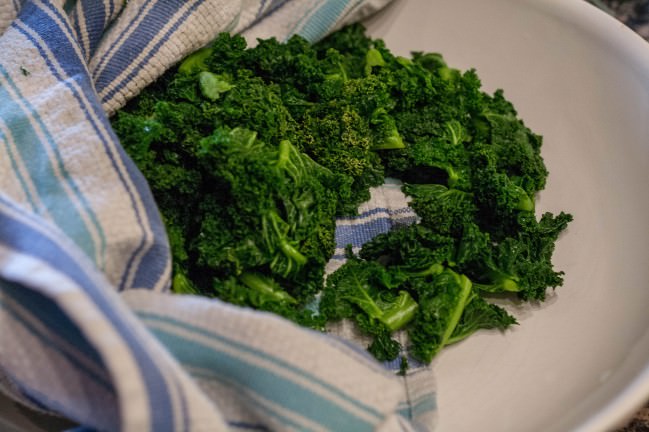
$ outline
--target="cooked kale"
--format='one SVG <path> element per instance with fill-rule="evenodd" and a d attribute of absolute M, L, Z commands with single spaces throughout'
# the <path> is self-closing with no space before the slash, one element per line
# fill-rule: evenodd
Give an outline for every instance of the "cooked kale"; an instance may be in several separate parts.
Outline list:
<path fill-rule="evenodd" d="M 407 331 L 410 355 L 427 363 L 445 346 L 461 340 L 480 329 L 506 329 L 517 321 L 489 298 L 494 295 L 515 296 L 522 301 L 543 301 L 547 289 L 562 285 L 562 273 L 554 270 L 551 260 L 555 242 L 572 218 L 569 214 L 535 216 L 535 197 L 544 188 L 548 173 L 541 156 L 542 138 L 528 129 L 502 91 L 486 94 L 474 69 L 464 72 L 449 67 L 440 54 L 415 52 L 408 58 L 394 55 L 381 39 L 371 39 L 358 23 L 338 31 L 313 46 L 297 35 L 283 43 L 273 39 L 261 40 L 252 48 L 239 35 L 221 34 L 210 46 L 195 52 L 144 91 L 112 119 L 114 130 L 150 185 L 165 222 L 173 257 L 173 291 L 217 297 L 235 304 L 273 312 L 306 326 L 324 330 L 327 323 L 348 318 L 374 341 L 367 348 L 379 360 L 395 360 L 402 350 L 394 332 Z M 348 262 L 325 279 L 324 269 L 335 248 L 335 216 L 356 215 L 359 204 L 370 198 L 369 188 L 383 184 L 387 175 L 400 180 L 419 221 L 374 237 L 354 256 L 348 248 Z"/>

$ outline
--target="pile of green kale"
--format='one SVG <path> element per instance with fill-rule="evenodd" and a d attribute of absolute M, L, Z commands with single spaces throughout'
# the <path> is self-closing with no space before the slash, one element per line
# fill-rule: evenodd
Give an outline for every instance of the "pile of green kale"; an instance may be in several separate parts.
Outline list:
<path fill-rule="evenodd" d="M 525 301 L 543 300 L 547 289 L 562 284 L 562 273 L 554 270 L 551 261 L 555 241 L 571 219 L 569 214 L 534 216 L 534 197 L 544 186 L 548 174 L 540 154 L 542 138 L 527 129 L 501 91 L 486 95 L 474 71 L 461 72 L 448 67 L 439 54 L 413 53 L 410 59 L 393 55 L 381 40 L 369 39 L 360 25 L 346 27 L 313 46 L 297 36 L 282 44 L 270 38 L 249 49 L 242 37 L 223 34 L 209 47 L 198 51 L 152 85 L 113 118 L 113 126 L 122 143 L 148 181 L 165 222 L 173 254 L 173 291 L 180 293 L 196 293 L 276 313 L 305 326 L 323 330 L 328 322 L 351 318 L 362 332 L 374 337 L 369 349 L 380 361 L 396 358 L 400 349 L 393 332 L 407 330 L 412 356 L 428 363 L 442 348 L 484 328 L 504 329 L 516 322 L 505 310 L 489 302 L 488 297 L 505 292 Z M 335 217 L 356 214 L 358 205 L 369 198 L 369 188 L 383 184 L 386 176 L 400 179 L 420 222 L 375 237 L 355 256 L 325 280 L 324 269 L 334 250 Z"/>

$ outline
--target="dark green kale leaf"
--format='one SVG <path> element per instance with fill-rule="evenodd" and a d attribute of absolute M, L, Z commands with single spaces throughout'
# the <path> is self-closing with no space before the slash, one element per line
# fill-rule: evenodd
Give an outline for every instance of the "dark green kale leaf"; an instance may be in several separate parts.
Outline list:
<path fill-rule="evenodd" d="M 448 235 L 455 238 L 459 238 L 465 225 L 473 223 L 477 212 L 477 208 L 474 202 L 473 194 L 458 189 L 448 188 L 439 184 L 407 184 L 402 187 L 405 194 L 412 198 L 409 204 L 421 219 L 420 223 L 442 235 Z"/>
<path fill-rule="evenodd" d="M 350 319 L 373 340 L 368 349 L 378 360 L 392 360 L 402 352 L 394 332 L 407 331 L 412 355 L 427 363 L 446 345 L 462 340 L 480 329 L 505 329 L 517 322 L 505 310 L 488 302 L 495 293 L 530 301 L 544 300 L 547 289 L 562 285 L 564 273 L 554 270 L 551 260 L 556 241 L 573 217 L 566 213 L 535 215 L 535 197 L 545 186 L 548 173 L 541 155 L 542 139 L 525 125 L 502 91 L 486 94 L 474 69 L 463 72 L 449 67 L 439 53 L 413 52 L 409 58 L 394 55 L 382 40 L 369 37 L 358 23 L 335 32 L 313 46 L 298 35 L 283 43 L 271 38 L 248 47 L 243 37 L 224 33 L 152 84 L 112 119 L 114 130 L 150 185 L 166 225 L 173 258 L 173 291 L 219 297 L 226 302 L 273 312 L 306 326 L 323 330 L 327 322 Z M 359 204 L 370 198 L 370 188 L 383 184 L 386 175 L 398 178 L 419 221 L 375 237 L 324 282 L 324 269 L 335 248 L 335 216 L 356 214 Z"/>
<path fill-rule="evenodd" d="M 572 216 L 563 212 L 556 216 L 546 212 L 538 222 L 532 218 L 527 219 L 523 228 L 515 239 L 510 237 L 486 250 L 486 254 L 481 261 L 476 262 L 474 268 L 476 287 L 484 292 L 516 292 L 523 300 L 544 300 L 547 287 L 555 288 L 563 284 L 562 272 L 555 271 L 551 259 L 555 247 L 555 243 L 560 233 L 564 231 L 568 224 L 572 220 Z"/>
<path fill-rule="evenodd" d="M 488 303 L 485 299 L 478 295 L 474 291 L 471 295 L 465 306 L 463 313 L 453 332 L 446 342 L 449 345 L 461 341 L 481 329 L 490 329 L 505 330 L 512 325 L 518 324 L 515 318 L 502 308 L 496 305 Z"/>
<path fill-rule="evenodd" d="M 383 165 L 375 150 L 404 147 L 389 111 L 395 103 L 385 82 L 373 76 L 352 77 L 353 66 L 334 63 L 341 58 L 340 51 L 332 51 L 330 57 L 325 60 L 320 59 L 321 52 L 296 35 L 283 44 L 274 39 L 262 40 L 253 48 L 245 48 L 245 42 L 236 36 L 222 35 L 213 44 L 210 56 L 203 60 L 211 72 L 192 70 L 199 75 L 212 72 L 225 91 L 202 105 L 209 106 L 210 117 L 215 124 L 225 124 L 231 127 L 243 127 L 258 132 L 260 139 L 267 142 L 276 142 L 288 138 L 297 148 L 306 153 L 323 166 L 347 176 L 349 185 L 339 189 L 339 214 L 355 214 L 359 204 L 369 198 L 369 188 L 383 183 Z M 228 43 L 234 43 L 233 52 L 228 52 Z"/>
<path fill-rule="evenodd" d="M 370 320 L 380 322 L 391 331 L 401 329 L 412 319 L 417 308 L 417 304 L 407 291 L 397 290 L 395 286 L 385 286 L 384 281 L 394 279 L 386 274 L 390 271 L 376 262 L 363 260 L 351 257 L 342 267 L 328 277 L 326 286 L 323 293 L 320 305 L 320 311 L 333 320 L 356 317 L 359 312 L 363 312 Z"/>
<path fill-rule="evenodd" d="M 458 274 L 448 268 L 433 277 L 429 284 L 419 284 L 418 300 L 419 308 L 413 324 L 408 328 L 408 332 L 412 346 L 410 350 L 414 357 L 422 361 L 428 363 L 444 346 L 448 344 L 461 318 L 464 311 L 472 296 L 472 283 L 466 276 Z"/>
<path fill-rule="evenodd" d="M 430 272 L 434 272 L 446 263 L 453 260 L 455 252 L 455 242 L 453 238 L 439 233 L 422 224 L 414 224 L 393 229 L 387 233 L 378 235 L 364 245 L 359 254 L 362 259 L 377 261 L 384 265 L 398 267 L 404 272 L 415 275 L 424 275 Z"/>
<path fill-rule="evenodd" d="M 206 209 L 195 244 L 198 253 L 197 262 L 226 274 L 235 276 L 251 269 L 259 269 L 289 280 L 305 280 L 307 275 L 322 277 L 322 272 L 314 272 L 313 268 L 322 268 L 333 252 L 334 244 L 334 217 L 336 206 L 336 188 L 346 180 L 316 163 L 287 140 L 281 141 L 278 146 L 269 145 L 257 139 L 255 133 L 240 129 L 219 129 L 211 135 L 203 139 L 197 157 L 208 183 L 215 187 L 211 201 L 216 208 Z M 309 283 L 300 283 L 298 295 L 315 293 Z M 222 208 L 225 201 L 227 208 Z M 302 293 L 308 287 L 307 293 Z"/>
<path fill-rule="evenodd" d="M 342 267 L 329 276 L 320 303 L 320 313 L 332 321 L 338 321 L 345 318 L 352 319 L 363 333 L 373 337 L 373 342 L 368 349 L 380 360 L 392 360 L 398 356 L 400 344 L 391 338 L 392 333 L 405 327 L 415 316 L 418 306 L 408 291 L 397 289 L 399 282 L 403 277 L 399 275 L 390 275 L 390 272 L 400 272 L 395 268 L 389 270 L 376 262 L 350 257 Z"/>

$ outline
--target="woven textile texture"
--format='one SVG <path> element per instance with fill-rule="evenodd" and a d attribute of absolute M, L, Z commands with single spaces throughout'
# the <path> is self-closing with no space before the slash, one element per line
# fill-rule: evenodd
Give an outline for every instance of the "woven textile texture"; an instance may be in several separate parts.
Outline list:
<path fill-rule="evenodd" d="M 390 0 L 76 0 L 0 0 L 0 270 L 0 391 L 29 409 L 60 416 L 82 426 L 76 430 L 167 431 L 275 430 L 392 431 L 432 428 L 435 417 L 435 395 L 429 367 L 414 368 L 408 376 L 400 377 L 342 338 L 308 331 L 270 314 L 241 309 L 211 299 L 168 294 L 171 269 L 167 236 L 146 182 L 120 146 L 107 118 L 175 63 L 223 31 L 238 32 L 249 38 L 272 35 L 281 40 L 297 33 L 314 42 L 334 30 L 380 9 Z M 394 199 L 388 186 L 375 190 L 375 197 L 357 219 L 341 221 L 339 234 L 357 244 L 404 218 L 405 200 Z"/>

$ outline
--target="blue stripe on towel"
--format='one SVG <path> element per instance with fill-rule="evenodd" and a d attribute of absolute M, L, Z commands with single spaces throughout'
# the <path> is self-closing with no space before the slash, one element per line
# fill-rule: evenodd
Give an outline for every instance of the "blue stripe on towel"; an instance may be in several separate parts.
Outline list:
<path fill-rule="evenodd" d="M 392 222 L 390 218 L 377 218 L 360 224 L 352 225 L 337 225 L 335 230 L 336 248 L 344 248 L 350 244 L 354 247 L 359 247 L 377 235 L 382 233 L 386 233 L 392 228 Z"/>
<path fill-rule="evenodd" d="M 111 0 L 103 0 L 101 6 L 97 6 L 97 0 L 79 0 L 76 11 L 81 12 L 76 16 L 77 21 L 83 20 L 85 23 L 86 32 L 85 36 L 88 40 L 88 47 L 81 44 L 84 48 L 84 57 L 89 58 L 93 55 L 103 35 L 104 29 L 107 25 L 114 9 L 114 2 Z M 82 41 L 82 35 L 77 35 L 78 39 Z"/>
<path fill-rule="evenodd" d="M 17 303 L 22 306 L 25 311 L 36 311 L 34 316 L 48 331 L 47 335 L 43 333 L 19 315 L 11 307 L 0 300 L 0 304 L 19 322 L 43 343 L 58 352 L 101 386 L 112 392 L 115 392 L 110 379 L 106 374 L 98 374 L 97 371 L 105 371 L 105 366 L 101 358 L 95 349 L 77 327 L 60 307 L 38 292 L 4 280 L 0 279 L 0 290 L 2 291 Z M 66 349 L 58 346 L 51 337 L 50 332 L 57 335 L 68 342 L 70 347 L 74 349 L 76 356 L 82 356 L 96 365 L 96 370 L 90 370 Z"/>
<path fill-rule="evenodd" d="M 142 60 L 135 64 L 131 63 L 136 59 L 132 56 L 139 56 L 144 45 L 142 41 L 150 42 L 159 35 L 151 30 L 159 27 L 148 27 L 134 33 L 118 50 L 114 56 L 120 56 L 121 62 L 115 62 L 116 67 L 110 69 L 98 76 L 95 83 L 97 91 L 101 95 L 106 88 L 111 88 L 102 98 L 102 102 L 105 103 L 126 86 L 151 60 L 178 29 L 195 11 L 205 0 L 198 0 L 181 15 L 171 27 L 154 45 Z M 168 24 L 168 20 L 178 11 L 170 7 L 171 1 L 157 3 L 148 14 L 149 24 L 157 24 L 161 27 Z M 115 82 L 119 75 L 126 70 L 130 71 L 122 81 Z M 155 14 L 162 8 L 161 17 Z M 126 60 L 127 54 L 130 58 L 128 64 Z"/>
<path fill-rule="evenodd" d="M 104 233 L 95 215 L 77 186 L 76 180 L 68 174 L 54 138 L 38 113 L 21 94 L 5 69 L 0 65 L 0 82 L 5 81 L 7 86 L 0 85 L 0 100 L 4 101 L 0 107 L 0 115 L 12 136 L 20 157 L 26 168 L 40 198 L 45 204 L 55 223 L 72 238 L 85 253 L 99 265 L 103 265 L 101 258 L 103 254 L 102 247 L 105 243 Z M 63 186 L 65 183 L 71 189 L 73 198 L 80 204 L 93 226 L 89 227 L 68 193 Z M 90 229 L 94 229 L 99 236 L 100 243 L 95 245 Z M 9 93 L 9 87 L 25 107 L 23 108 Z M 39 136 L 36 127 L 42 132 L 44 143 Z M 61 173 L 62 178 L 57 178 L 56 171 Z M 47 157 L 48 151 L 53 155 L 51 159 Z"/>
<path fill-rule="evenodd" d="M 30 180 L 23 175 L 17 165 L 17 158 L 19 157 L 13 149 L 12 151 L 9 141 L 9 137 L 0 128 L 0 142 L 5 143 L 5 151 L 9 159 L 13 173 L 16 177 L 27 200 L 33 211 L 37 213 L 42 210 L 38 202 L 39 198 L 33 194 L 31 190 L 33 186 Z"/>
<path fill-rule="evenodd" d="M 97 84 L 97 78 L 103 71 L 104 66 L 108 64 L 120 70 L 122 70 L 129 65 L 129 58 L 115 57 L 113 52 L 118 49 L 123 45 L 123 41 L 130 39 L 130 33 L 133 29 L 134 24 L 130 22 L 130 25 L 124 27 L 123 31 L 118 35 L 113 43 L 106 51 L 94 69 L 93 74 L 93 79 Z M 139 19 L 141 15 L 141 11 L 147 8 L 149 4 L 153 3 L 156 0 L 147 0 L 139 5 L 140 11 L 135 19 Z"/>
<path fill-rule="evenodd" d="M 170 351 L 185 365 L 208 370 L 215 374 L 233 379 L 239 385 L 250 389 L 264 398 L 282 406 L 284 408 L 306 417 L 330 430 L 352 430 L 356 431 L 373 430 L 374 424 L 353 414 L 344 407 L 323 396 L 309 390 L 293 380 L 279 376 L 271 370 L 247 361 L 242 357 L 232 354 L 213 345 L 209 346 L 162 329 L 154 325 L 151 329 Z M 192 331 L 225 344 L 229 347 L 243 346 L 246 350 L 250 348 L 213 334 L 194 327 Z M 178 328 L 189 329 L 193 326 L 161 317 L 154 317 L 158 320 L 169 323 Z M 351 399 L 345 395 L 341 395 L 346 402 L 359 406 L 358 402 Z M 257 351 L 263 359 L 276 360 L 265 353 Z M 294 375 L 302 375 L 298 369 Z M 293 373 L 292 368 L 285 371 Z M 148 314 L 147 319 L 152 318 Z"/>
<path fill-rule="evenodd" d="M 167 324 L 179 329 L 213 340 L 218 343 L 224 344 L 244 354 L 249 354 L 255 357 L 269 362 L 287 372 L 293 375 L 298 376 L 320 387 L 325 391 L 350 404 L 369 415 L 378 418 L 381 414 L 375 408 L 368 405 L 349 396 L 340 389 L 328 382 L 322 380 L 312 374 L 308 371 L 288 362 L 282 358 L 274 355 L 265 351 L 259 350 L 238 340 L 232 339 L 220 334 L 215 333 L 207 330 L 166 316 L 145 312 L 137 312 L 138 316 L 155 326 L 155 323 Z M 158 331 L 159 327 L 153 330 Z"/>
<path fill-rule="evenodd" d="M 310 41 L 316 41 L 322 38 L 335 24 L 342 13 L 351 1 L 349 0 L 330 0 L 324 3 L 309 17 L 305 23 L 301 24 L 297 32 L 301 36 Z"/>
<path fill-rule="evenodd" d="M 81 15 L 77 14 L 75 9 L 72 14 L 70 19 L 70 23 L 74 30 L 77 38 L 79 47 L 82 52 L 84 58 L 89 59 L 89 47 L 86 43 L 84 39 L 88 38 L 88 34 L 83 32 L 81 25 L 85 21 L 85 17 L 81 14 Z M 77 6 L 78 8 L 81 3 L 78 3 Z"/>
<path fill-rule="evenodd" d="M 179 399 L 179 412 L 177 413 L 180 418 L 180 422 L 182 425 L 182 431 L 188 431 L 192 430 L 191 419 L 188 408 L 186 396 L 182 390 L 182 387 L 179 381 L 177 376 L 172 376 L 171 381 L 174 388 L 176 394 Z"/>
<path fill-rule="evenodd" d="M 206 383 L 213 381 L 218 382 L 220 385 L 238 389 L 247 397 L 247 402 L 252 410 L 257 412 L 261 411 L 263 418 L 274 418 L 284 426 L 284 429 L 299 431 L 310 431 L 313 429 L 306 427 L 307 422 L 305 418 L 300 419 L 297 414 L 289 415 L 286 409 L 278 408 L 272 405 L 277 404 L 277 400 L 264 400 L 258 395 L 251 395 L 251 390 L 245 387 L 229 373 L 224 373 L 214 370 L 191 370 L 192 377 Z"/>
<path fill-rule="evenodd" d="M 29 2 L 29 7 L 26 12 L 28 18 L 23 22 L 37 33 L 44 33 L 39 41 L 17 24 L 11 24 L 34 44 L 48 64 L 51 73 L 69 89 L 79 104 L 79 108 L 83 111 L 96 136 L 100 139 L 113 166 L 130 198 L 139 227 L 144 232 L 146 223 L 153 234 L 153 244 L 146 246 L 150 240 L 143 233 L 141 242 L 129 258 L 124 276 L 118 289 L 125 289 L 134 286 L 145 288 L 153 288 L 163 274 L 169 259 L 165 228 L 160 218 L 157 207 L 144 178 L 131 160 L 120 146 L 97 99 L 87 71 L 82 65 L 82 61 L 75 52 L 73 44 L 55 22 L 46 13 Z M 73 76 L 77 84 L 81 89 L 81 93 L 70 83 L 68 78 L 59 73 L 54 62 L 68 73 L 78 73 Z M 47 44 L 50 49 L 56 51 L 57 59 L 50 59 L 42 44 Z M 134 268 L 136 257 L 143 257 L 137 268 Z M 139 214 L 138 203 L 144 207 L 145 215 Z M 131 271 L 135 271 L 132 284 L 128 285 Z M 128 186 L 131 182 L 135 187 L 135 191 Z M 65 64 L 61 64 L 61 58 L 68 60 Z"/>
<path fill-rule="evenodd" d="M 0 241 L 10 248 L 19 253 L 40 259 L 67 276 L 84 289 L 89 299 L 95 303 L 105 316 L 107 322 L 111 322 L 119 336 L 129 348 L 139 369 L 149 397 L 149 407 L 152 418 L 152 431 L 164 430 L 166 426 L 175 424 L 173 405 L 169 391 L 166 385 L 165 378 L 148 351 L 115 309 L 104 292 L 109 287 L 97 285 L 95 280 L 85 272 L 78 261 L 80 257 L 71 256 L 58 242 L 11 215 L 22 211 L 0 197 Z"/>

